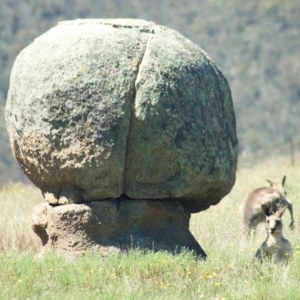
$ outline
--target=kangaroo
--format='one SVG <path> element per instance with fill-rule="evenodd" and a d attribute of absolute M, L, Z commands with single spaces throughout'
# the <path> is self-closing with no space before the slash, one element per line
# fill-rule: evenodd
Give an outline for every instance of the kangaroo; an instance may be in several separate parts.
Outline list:
<path fill-rule="evenodd" d="M 291 219 L 289 226 L 292 230 L 294 227 L 293 208 L 292 204 L 286 197 L 286 193 L 284 189 L 284 184 L 286 180 L 286 176 L 284 176 L 281 184 L 276 184 L 271 181 L 267 179 L 267 180 L 271 187 L 263 187 L 256 189 L 250 193 L 245 196 L 242 203 L 239 208 L 241 216 L 242 216 L 244 233 L 250 238 L 252 231 L 254 236 L 258 224 L 265 221 L 265 216 L 261 208 L 262 204 L 268 204 L 273 212 L 275 212 L 286 205 L 290 213 Z"/>
<path fill-rule="evenodd" d="M 256 252 L 255 257 L 262 262 L 264 258 L 268 257 L 270 258 L 274 257 L 274 261 L 277 263 L 282 263 L 286 264 L 292 256 L 292 249 L 291 245 L 289 241 L 283 237 L 282 230 L 283 227 L 282 222 L 282 216 L 286 210 L 287 206 L 280 209 L 277 212 L 273 213 L 269 204 L 263 204 L 261 208 L 266 217 L 266 222 L 265 222 L 267 233 L 267 238 Z"/>

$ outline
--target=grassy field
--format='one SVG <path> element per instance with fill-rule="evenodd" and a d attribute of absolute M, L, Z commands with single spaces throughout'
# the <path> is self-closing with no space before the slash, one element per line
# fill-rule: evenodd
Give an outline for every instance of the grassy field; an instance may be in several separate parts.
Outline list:
<path fill-rule="evenodd" d="M 125 254 L 117 254 L 103 258 L 90 252 L 75 260 L 69 261 L 53 254 L 48 254 L 43 260 L 34 258 L 41 248 L 41 242 L 30 229 L 32 207 L 43 201 L 40 191 L 35 188 L 18 184 L 11 184 L 0 188 L 0 299 L 203 299 L 300 299 L 300 191 L 298 187 L 300 180 L 299 165 L 291 166 L 289 161 L 283 158 L 274 158 L 253 167 L 240 167 L 237 172 L 237 180 L 232 192 L 217 205 L 206 211 L 193 215 L 190 226 L 192 232 L 209 257 L 207 261 L 197 261 L 191 253 L 185 252 L 175 256 L 165 253 L 145 253 L 136 250 Z M 294 203 L 295 230 L 288 230 L 290 218 L 287 212 L 284 217 L 284 235 L 293 244 L 294 256 L 288 267 L 281 267 L 271 262 L 267 262 L 261 265 L 253 261 L 253 255 L 266 236 L 264 225 L 259 226 L 257 237 L 253 242 L 246 241 L 242 236 L 241 221 L 238 211 L 238 207 L 244 195 L 255 188 L 267 185 L 265 178 L 280 182 L 284 174 L 287 176 L 286 187 L 289 199 Z"/>

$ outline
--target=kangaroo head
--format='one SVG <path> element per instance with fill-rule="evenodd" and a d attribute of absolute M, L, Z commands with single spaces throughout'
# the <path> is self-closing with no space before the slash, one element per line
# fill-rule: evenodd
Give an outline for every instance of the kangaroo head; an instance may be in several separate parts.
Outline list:
<path fill-rule="evenodd" d="M 287 194 L 284 188 L 284 186 L 286 179 L 286 177 L 285 174 L 282 180 L 281 184 L 274 183 L 271 181 L 267 179 L 266 179 L 267 181 L 273 189 L 279 193 L 284 199 L 286 195 Z"/>
<path fill-rule="evenodd" d="M 282 230 L 282 217 L 287 207 L 288 206 L 285 206 L 274 213 L 273 212 L 269 204 L 263 204 L 261 207 L 262 210 L 266 217 L 266 221 L 265 223 L 268 234 L 272 234 L 283 231 Z"/>

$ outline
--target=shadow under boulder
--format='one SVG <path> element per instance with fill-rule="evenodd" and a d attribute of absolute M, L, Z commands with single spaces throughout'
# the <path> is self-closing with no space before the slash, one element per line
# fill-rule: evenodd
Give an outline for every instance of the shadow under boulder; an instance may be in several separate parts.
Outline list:
<path fill-rule="evenodd" d="M 80 255 L 85 249 L 97 250 L 104 255 L 112 251 L 127 250 L 138 247 L 149 249 L 154 251 L 165 250 L 173 253 L 177 253 L 183 249 L 187 249 L 192 251 L 198 256 L 206 259 L 206 255 L 189 230 L 190 212 L 177 201 L 121 200 L 106 200 L 81 204 L 72 204 L 55 206 L 45 203 L 36 206 L 34 210 L 32 227 L 35 232 L 41 239 L 43 243 L 43 251 L 55 250 L 66 255 Z"/>

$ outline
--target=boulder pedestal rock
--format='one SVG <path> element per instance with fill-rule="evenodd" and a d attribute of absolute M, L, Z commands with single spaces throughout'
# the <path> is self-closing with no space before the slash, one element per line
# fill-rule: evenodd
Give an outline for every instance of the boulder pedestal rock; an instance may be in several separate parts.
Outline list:
<path fill-rule="evenodd" d="M 161 250 L 165 250 L 174 253 L 178 252 L 184 248 L 192 251 L 198 256 L 204 258 L 207 256 L 189 231 L 189 225 L 190 213 L 181 203 L 176 201 L 122 200 L 106 200 L 81 204 L 72 204 L 57 206 L 53 206 L 47 203 L 41 204 L 35 207 L 33 215 L 33 222 L 32 227 L 36 234 L 41 238 L 43 245 L 43 249 L 42 253 L 53 250 L 63 254 L 72 256 L 80 255 L 85 249 L 97 250 L 103 255 L 116 250 L 126 250 L 137 247 L 156 251 Z"/>
<path fill-rule="evenodd" d="M 89 19 L 61 22 L 35 40 L 18 55 L 12 70 L 6 108 L 6 119 L 11 146 L 16 160 L 32 182 L 40 189 L 48 203 L 36 208 L 33 228 L 43 241 L 44 248 L 78 252 L 87 247 L 127 247 L 131 243 L 152 249 L 175 249 L 182 246 L 193 250 L 199 255 L 205 255 L 188 230 L 189 214 L 199 212 L 217 204 L 231 189 L 235 181 L 238 148 L 235 118 L 230 88 L 223 74 L 203 50 L 177 32 L 166 27 L 142 20 L 124 19 Z M 118 210 L 115 204 L 118 198 L 135 200 L 122 201 Z"/>

